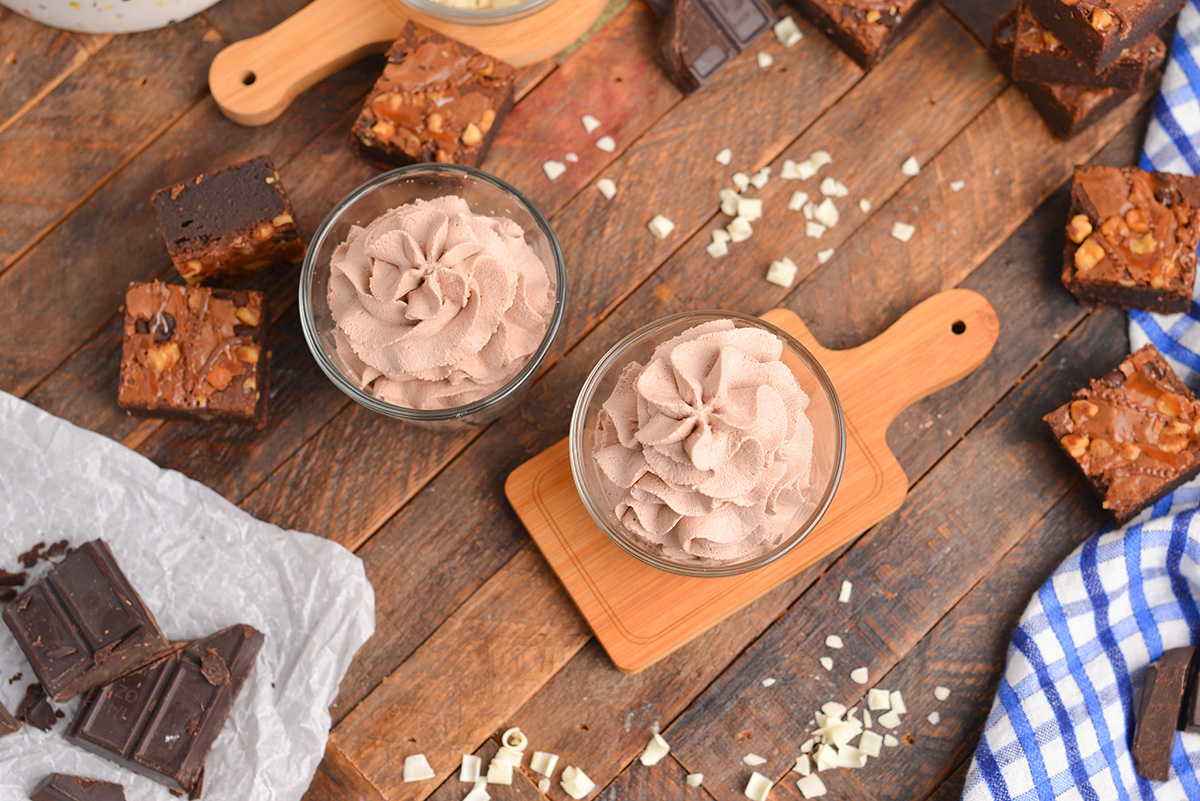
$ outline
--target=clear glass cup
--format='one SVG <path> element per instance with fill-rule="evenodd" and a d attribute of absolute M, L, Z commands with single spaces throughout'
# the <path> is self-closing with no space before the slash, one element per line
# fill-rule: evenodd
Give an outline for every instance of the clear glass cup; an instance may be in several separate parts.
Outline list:
<path fill-rule="evenodd" d="M 450 7 L 430 0 L 402 0 L 405 4 L 419 13 L 447 22 L 469 25 L 498 25 L 518 20 L 544 10 L 557 0 L 525 0 L 514 5 L 502 8 L 470 9 Z"/>
<path fill-rule="evenodd" d="M 566 289 L 565 263 L 561 247 L 547 220 L 522 193 L 509 184 L 481 170 L 452 164 L 418 164 L 384 173 L 358 187 L 337 204 L 317 229 L 304 259 L 299 288 L 300 315 L 305 339 L 319 367 L 342 392 L 372 411 L 429 428 L 438 429 L 461 429 L 485 425 L 516 406 L 531 386 L 560 329 L 565 311 Z M 458 407 L 432 410 L 410 409 L 380 399 L 362 389 L 337 352 L 333 332 L 335 327 L 328 301 L 331 258 L 335 249 L 346 239 L 353 225 L 365 226 L 388 210 L 422 199 L 429 200 L 454 194 L 464 197 L 473 213 L 509 218 L 522 227 L 527 242 L 546 267 L 556 299 L 545 336 L 527 364 L 511 381 L 480 400 Z"/>
<path fill-rule="evenodd" d="M 569 448 L 570 462 L 575 484 L 588 513 L 614 544 L 643 562 L 670 573 L 700 577 L 724 577 L 752 571 L 778 559 L 797 545 L 814 529 L 830 505 L 842 475 L 845 446 L 844 417 L 837 394 L 828 376 L 811 352 L 783 330 L 759 318 L 730 311 L 696 311 L 674 315 L 649 324 L 625 337 L 606 353 L 591 372 L 580 393 L 571 422 Z M 782 359 L 810 400 L 805 412 L 813 425 L 814 449 L 807 501 L 786 524 L 788 532 L 771 551 L 740 561 L 714 563 L 698 559 L 686 561 L 673 559 L 628 529 L 620 522 L 604 489 L 593 451 L 600 408 L 611 394 L 622 371 L 631 361 L 646 364 L 655 349 L 661 344 L 698 325 L 715 320 L 731 320 L 736 327 L 753 327 L 776 335 L 785 344 Z"/>

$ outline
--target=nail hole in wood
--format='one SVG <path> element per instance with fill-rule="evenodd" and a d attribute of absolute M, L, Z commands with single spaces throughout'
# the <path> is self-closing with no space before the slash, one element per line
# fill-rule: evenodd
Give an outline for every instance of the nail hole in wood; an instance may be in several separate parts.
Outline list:
<path fill-rule="evenodd" d="M 951 327 L 952 332 L 957 335 L 960 335 L 964 333 L 966 329 L 966 323 L 960 320 L 953 323 Z"/>
<path fill-rule="evenodd" d="M 256 80 L 256 74 L 252 71 L 246 73 L 242 78 L 242 83 L 247 86 L 254 84 Z"/>

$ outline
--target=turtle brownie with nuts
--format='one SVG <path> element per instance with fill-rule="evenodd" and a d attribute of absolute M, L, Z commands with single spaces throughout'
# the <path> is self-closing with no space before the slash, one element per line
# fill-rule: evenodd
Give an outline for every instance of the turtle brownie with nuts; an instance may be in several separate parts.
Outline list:
<path fill-rule="evenodd" d="M 387 61 L 382 74 L 373 87 L 352 129 L 364 157 L 387 168 L 422 162 L 436 162 L 478 166 L 485 157 L 503 121 L 514 103 L 515 70 L 507 63 L 410 21 L 387 53 Z"/>
<path fill-rule="evenodd" d="M 1167 313 L 1187 311 L 1191 305 L 1200 236 L 1200 178 L 1101 166 L 1080 166 L 1075 171 L 1062 277 L 1063 283 L 1083 303 L 1116 306 Z"/>
<path fill-rule="evenodd" d="M 305 250 L 294 220 L 292 207 L 275 168 L 268 156 L 260 156 L 157 191 L 152 197 L 161 230 L 174 265 L 184 279 L 193 284 L 250 274 L 278 261 L 300 262 Z"/>
<path fill-rule="evenodd" d="M 811 19 L 862 67 L 869 69 L 876 65 L 888 51 L 908 34 L 923 11 L 934 5 L 930 0 L 790 0 L 791 4 Z"/>
<path fill-rule="evenodd" d="M 1186 0 L 1024 0 L 1022 6 L 1043 26 L 1051 32 L 1080 63 L 1093 73 L 1102 73 L 1123 56 L 1126 50 L 1132 48 L 1164 25 L 1183 8 Z"/>
<path fill-rule="evenodd" d="M 268 321 L 263 293 L 246 290 L 171 285 L 156 282 L 131 284 L 127 292 L 118 405 L 131 414 L 248 423 L 262 429 L 267 419 L 267 341 Z"/>
<path fill-rule="evenodd" d="M 1092 380 L 1087 388 L 1075 392 L 1071 401 L 1043 418 L 1061 448 L 1078 467 L 1118 524 L 1123 524 L 1200 471 L 1200 404 L 1153 345 L 1147 345 L 1127 358 L 1107 376 Z"/>

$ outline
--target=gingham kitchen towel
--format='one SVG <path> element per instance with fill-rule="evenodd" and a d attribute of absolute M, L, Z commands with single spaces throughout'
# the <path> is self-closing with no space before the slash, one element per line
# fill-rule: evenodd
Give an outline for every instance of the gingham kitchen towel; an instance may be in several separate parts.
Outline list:
<path fill-rule="evenodd" d="M 996 699 L 965 783 L 964 801 L 1104 801 L 1200 799 L 1200 735 L 1177 734 L 1171 780 L 1160 784 L 1137 776 L 1129 750 L 1130 736 L 1146 667 L 1171 648 L 1200 643 L 1200 479 L 1176 491 L 1122 530 L 1101 532 L 1076 550 L 1051 576 L 1029 604 L 1014 634 Z M 1145 145 L 1141 167 L 1182 174 L 1200 174 L 1200 0 L 1190 0 L 1182 13 Z M 1186 314 L 1164 315 L 1136 312 L 1130 314 L 1130 338 L 1133 349 L 1152 341 L 1193 389 L 1200 389 L 1200 305 Z"/>

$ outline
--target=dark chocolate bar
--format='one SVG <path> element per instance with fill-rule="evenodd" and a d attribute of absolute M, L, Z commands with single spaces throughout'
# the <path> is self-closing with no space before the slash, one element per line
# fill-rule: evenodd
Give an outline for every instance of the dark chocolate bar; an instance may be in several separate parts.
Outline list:
<path fill-rule="evenodd" d="M 104 781 L 65 774 L 56 773 L 48 776 L 37 785 L 29 797 L 33 801 L 125 801 L 124 789 L 121 785 Z"/>
<path fill-rule="evenodd" d="M 100 539 L 80 546 L 45 576 L 3 607 L 3 617 L 51 700 L 61 703 L 162 656 L 171 648 L 152 616 L 119 568 L 109 548 Z"/>
<path fill-rule="evenodd" d="M 0 738 L 19 731 L 21 727 L 21 723 L 0 703 Z"/>
<path fill-rule="evenodd" d="M 757 36 L 770 29 L 776 21 L 775 15 L 762 0 L 675 0 L 670 12 L 665 16 L 656 58 L 669 77 L 684 93 L 691 93 L 707 82 L 739 54 L 745 50 Z"/>
<path fill-rule="evenodd" d="M 1147 668 L 1143 689 L 1135 726 L 1131 751 L 1136 770 L 1142 777 L 1161 782 L 1170 779 L 1171 754 L 1184 703 L 1185 690 L 1194 651 L 1193 646 L 1167 651 L 1158 661 Z"/>
<path fill-rule="evenodd" d="M 263 635 L 248 625 L 239 625 L 186 645 L 162 660 L 91 692 L 67 731 L 67 740 L 179 792 L 199 798 L 205 761 L 228 716 L 261 647 Z"/>

